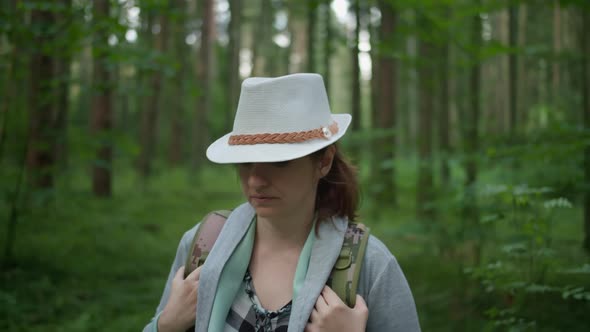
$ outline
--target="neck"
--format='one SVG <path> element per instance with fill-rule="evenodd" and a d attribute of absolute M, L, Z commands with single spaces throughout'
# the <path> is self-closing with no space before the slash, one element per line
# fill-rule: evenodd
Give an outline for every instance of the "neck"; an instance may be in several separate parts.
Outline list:
<path fill-rule="evenodd" d="M 291 248 L 296 247 L 301 249 L 306 241 L 313 225 L 314 213 L 314 209 L 300 209 L 302 211 L 274 218 L 258 217 L 257 221 L 256 238 L 257 245 L 263 243 L 276 250 Z"/>

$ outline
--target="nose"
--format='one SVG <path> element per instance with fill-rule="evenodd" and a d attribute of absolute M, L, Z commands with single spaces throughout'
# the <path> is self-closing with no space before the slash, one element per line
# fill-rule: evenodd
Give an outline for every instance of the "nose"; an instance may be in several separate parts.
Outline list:
<path fill-rule="evenodd" d="M 268 185 L 268 173 L 265 169 L 264 165 L 260 163 L 251 163 L 247 168 L 245 174 L 247 178 L 247 183 L 250 188 L 255 189 Z"/>

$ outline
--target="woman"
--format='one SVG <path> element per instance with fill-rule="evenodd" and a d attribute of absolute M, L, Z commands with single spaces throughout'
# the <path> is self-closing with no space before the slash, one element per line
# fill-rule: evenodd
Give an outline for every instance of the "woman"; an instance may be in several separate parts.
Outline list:
<path fill-rule="evenodd" d="M 143 331 L 184 331 L 195 324 L 195 331 L 301 331 L 315 332 L 398 331 L 411 332 L 420 330 L 413 297 L 403 274 L 393 255 L 377 238 L 370 236 L 362 266 L 355 307 L 349 308 L 326 283 L 332 268 L 339 254 L 348 222 L 354 220 L 357 207 L 358 187 L 353 167 L 344 160 L 335 143 L 346 132 L 352 117 L 347 114 L 331 114 L 322 78 L 316 74 L 294 74 L 276 78 L 249 78 L 244 81 L 232 132 L 215 141 L 207 150 L 207 156 L 212 162 L 237 164 L 241 185 L 247 202 L 233 210 L 204 265 L 183 278 L 185 260 L 198 225 L 186 232 L 181 241 L 156 315 Z"/>

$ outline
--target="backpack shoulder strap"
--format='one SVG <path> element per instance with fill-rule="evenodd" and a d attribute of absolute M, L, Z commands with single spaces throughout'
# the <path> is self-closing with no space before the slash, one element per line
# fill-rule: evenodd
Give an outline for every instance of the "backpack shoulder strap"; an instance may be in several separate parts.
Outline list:
<path fill-rule="evenodd" d="M 359 223 L 349 223 L 344 238 L 343 244 L 338 258 L 331 272 L 328 282 L 328 284 L 349 307 L 354 307 L 356 302 L 356 297 L 359 278 L 363 260 L 365 253 L 370 233 L 370 229 L 363 224 Z"/>
<path fill-rule="evenodd" d="M 209 213 L 202 219 L 193 239 L 191 245 L 185 266 L 184 277 L 186 277 L 199 266 L 203 264 L 216 241 L 231 211 L 227 210 L 217 210 Z"/>

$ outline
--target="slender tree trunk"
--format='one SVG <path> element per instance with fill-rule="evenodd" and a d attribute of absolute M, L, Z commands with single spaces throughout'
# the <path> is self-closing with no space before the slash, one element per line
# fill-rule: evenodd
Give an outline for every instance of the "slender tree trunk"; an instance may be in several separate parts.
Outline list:
<path fill-rule="evenodd" d="M 378 120 L 379 112 L 380 76 L 379 78 L 380 64 L 380 55 L 387 56 L 385 52 L 378 52 L 377 45 L 383 46 L 384 43 L 390 39 L 390 36 L 382 34 L 379 30 L 383 28 L 383 23 L 379 25 L 369 22 L 368 25 L 370 36 L 369 42 L 371 46 L 369 54 L 371 61 L 371 79 L 369 83 L 370 87 L 370 108 L 371 116 L 371 128 L 375 127 Z M 375 175 L 380 172 L 372 165 L 373 170 Z M 386 4 L 378 3 L 379 6 L 386 6 Z M 383 13 L 382 15 L 381 22 L 383 21 Z"/>
<path fill-rule="evenodd" d="M 517 4 L 512 4 L 509 9 L 509 45 L 511 49 L 511 52 L 509 56 L 509 87 L 510 91 L 509 95 L 510 100 L 509 107 L 510 108 L 509 115 L 509 128 L 510 134 L 513 138 L 516 133 L 518 121 L 518 98 L 519 94 L 518 87 L 518 63 L 517 50 L 518 44 L 517 40 L 518 34 L 518 18 L 519 8 Z"/>
<path fill-rule="evenodd" d="M 553 52 L 552 75 L 552 88 L 551 94 L 554 103 L 556 100 L 557 96 L 559 96 L 561 78 L 560 69 L 560 62 L 559 58 L 561 50 L 561 11 L 560 7 L 559 2 L 556 2 L 553 12 Z"/>
<path fill-rule="evenodd" d="M 11 109 L 16 108 L 14 104 L 15 96 L 17 92 L 17 88 L 11 83 L 15 81 L 15 73 L 20 63 L 19 51 L 20 46 L 18 43 L 16 36 L 16 32 L 13 32 L 11 40 L 13 47 L 10 53 L 10 61 L 8 65 L 7 71 L 5 74 L 3 85 L 3 94 L 0 98 L 0 161 L 4 161 L 4 148 L 7 134 L 9 118 Z M 16 15 L 16 3 L 14 8 L 10 10 Z"/>
<path fill-rule="evenodd" d="M 397 72 L 394 59 L 389 52 L 383 50 L 379 52 L 378 61 L 378 74 L 377 78 L 379 91 L 377 95 L 378 99 L 378 106 L 377 119 L 373 126 L 384 131 L 394 131 L 396 128 L 396 73 Z M 380 180 L 383 185 L 382 188 L 377 192 L 377 196 L 380 202 L 388 202 L 393 205 L 397 204 L 394 162 L 396 146 L 396 135 L 392 133 L 385 134 L 374 143 L 377 148 L 377 156 L 376 161 L 379 165 L 375 183 Z M 381 11 L 381 25 L 379 34 L 381 44 L 390 43 L 395 32 L 396 19 L 394 11 L 389 2 L 383 0 L 379 2 L 379 7 Z M 389 167 L 382 167 L 385 165 L 392 165 Z"/>
<path fill-rule="evenodd" d="M 256 76 L 269 76 L 269 72 L 268 57 L 270 53 L 269 44 L 272 43 L 272 36 L 269 32 L 269 30 L 272 26 L 272 5 L 270 0 L 261 0 L 260 5 L 261 3 L 260 17 L 255 29 L 256 32 L 254 38 L 253 45 L 254 43 L 253 52 L 253 64 L 252 73 Z"/>
<path fill-rule="evenodd" d="M 95 91 L 92 103 L 91 130 L 99 144 L 96 153 L 96 160 L 93 167 L 92 180 L 92 187 L 95 195 L 101 197 L 110 197 L 112 194 L 112 145 L 106 137 L 111 134 L 113 118 L 112 111 L 112 87 L 111 74 L 108 63 L 110 50 L 108 45 L 109 27 L 103 27 L 97 32 L 94 44 L 94 62 L 93 66 L 94 70 L 93 77 Z M 109 16 L 110 10 L 110 1 L 96 1 L 94 4 L 94 14 L 93 18 L 96 25 L 106 22 Z"/>
<path fill-rule="evenodd" d="M 370 110 L 371 120 L 368 127 L 372 130 L 378 128 L 383 128 L 379 125 L 380 113 L 380 100 L 381 90 L 391 88 L 381 86 L 381 78 L 379 74 L 381 66 L 381 59 L 388 56 L 387 52 L 384 52 L 382 47 L 391 37 L 384 34 L 379 30 L 383 30 L 384 24 L 383 10 L 380 8 L 386 4 L 379 2 L 377 4 L 381 11 L 381 21 L 379 25 L 374 22 L 368 22 L 368 28 L 370 35 L 369 42 L 371 46 L 369 54 L 371 61 L 371 78 L 369 82 L 370 94 Z M 371 192 L 378 196 L 385 196 L 385 192 L 389 184 L 383 181 L 383 167 L 390 168 L 385 156 L 387 148 L 380 146 L 378 142 L 385 137 L 379 137 L 371 141 L 370 148 L 368 152 L 370 163 L 370 170 Z M 389 198 L 382 197 L 385 201 Z M 390 178 L 387 175 L 385 179 Z M 389 21 L 388 24 L 393 24 Z"/>
<path fill-rule="evenodd" d="M 37 46 L 31 59 L 30 70 L 30 114 L 29 118 L 30 136 L 30 146 L 28 150 L 28 168 L 31 173 L 33 188 L 48 189 L 53 188 L 54 176 L 54 158 L 55 134 L 52 130 L 54 121 L 53 106 L 53 96 L 52 81 L 54 77 L 54 57 L 47 52 L 53 48 L 51 44 L 53 40 L 50 27 L 55 19 L 51 11 L 40 9 L 34 9 L 31 15 L 31 20 L 40 26 L 37 37 Z"/>
<path fill-rule="evenodd" d="M 24 62 L 22 58 L 20 50 L 22 46 L 23 39 L 18 30 L 14 29 L 7 36 L 13 48 L 10 55 L 10 62 L 5 79 L 5 92 L 0 102 L 1 129 L 0 138 L 0 161 L 4 161 L 4 145 L 6 141 L 9 117 L 9 110 L 13 110 L 12 114 L 20 114 L 15 111 L 17 103 L 15 102 L 19 93 L 18 89 L 13 82 L 18 80 L 18 74 L 24 67 Z M 14 244 L 16 240 L 19 215 L 19 205 L 22 191 L 25 189 L 25 176 L 27 165 L 28 148 L 31 146 L 30 141 L 30 130 L 25 133 L 24 143 L 20 145 L 22 147 L 22 151 L 16 163 L 20 166 L 14 190 L 5 196 L 5 198 L 10 209 L 9 217 L 6 223 L 6 236 L 4 244 L 3 265 L 8 266 L 13 263 L 13 258 Z M 22 12 L 18 10 L 20 1 L 12 1 L 12 5 L 8 10 L 14 20 L 17 21 L 23 18 Z"/>
<path fill-rule="evenodd" d="M 330 84 L 331 76 L 331 64 L 330 64 L 333 51 L 332 44 L 332 38 L 333 33 L 332 28 L 332 11 L 330 6 L 331 0 L 325 0 L 325 17 L 326 31 L 324 43 L 324 81 L 329 98 L 330 94 L 331 88 Z"/>
<path fill-rule="evenodd" d="M 71 56 L 68 55 L 58 60 L 57 69 L 57 75 L 59 78 L 59 83 L 57 100 L 55 114 L 56 114 L 55 125 L 55 130 L 57 137 L 54 154 L 54 159 L 63 171 L 67 168 L 68 159 L 67 152 L 67 133 L 68 125 L 67 120 L 69 112 L 69 100 L 68 96 L 69 86 L 69 81 Z"/>
<path fill-rule="evenodd" d="M 419 107 L 418 132 L 418 171 L 417 194 L 417 208 L 418 216 L 423 219 L 433 219 L 434 211 L 429 203 L 432 201 L 434 185 L 433 178 L 432 155 L 432 143 L 433 127 L 432 122 L 434 106 L 433 85 L 433 66 L 431 62 L 433 55 L 433 46 L 429 41 L 420 40 L 418 43 L 419 64 L 418 73 L 418 103 Z M 418 25 L 425 28 L 432 25 L 428 18 L 421 13 L 417 13 L 417 20 Z"/>
<path fill-rule="evenodd" d="M 214 49 L 214 27 L 215 23 L 214 18 L 214 0 L 204 0 L 203 5 L 203 22 L 201 34 L 201 43 L 198 68 L 199 94 L 196 113 L 196 125 L 198 138 L 196 146 L 197 147 L 195 168 L 198 168 L 204 160 L 206 147 L 209 137 L 209 115 L 212 103 L 211 94 L 212 79 L 213 75 L 212 60 Z"/>
<path fill-rule="evenodd" d="M 465 186 L 464 219 L 473 226 L 469 228 L 476 230 L 479 228 L 479 211 L 478 213 L 476 190 L 478 170 L 478 161 L 477 163 L 479 144 L 479 127 L 481 84 L 481 67 L 479 63 L 482 24 L 479 14 L 473 16 L 472 39 L 472 46 L 474 50 L 473 58 L 477 60 L 471 67 L 469 75 L 469 83 L 471 90 L 468 109 L 464 113 L 464 120 L 465 130 L 464 135 L 465 157 L 465 169 L 466 175 Z M 474 246 L 474 258 L 476 266 L 480 262 L 480 241 L 476 238 Z"/>
<path fill-rule="evenodd" d="M 523 61 L 523 57 L 521 56 L 517 66 L 518 70 L 517 77 L 517 102 L 516 107 L 519 112 L 516 116 L 518 124 L 523 124 L 525 127 L 528 122 L 529 94 L 529 91 L 534 84 L 528 84 L 528 78 L 526 61 Z M 528 6 L 524 2 L 519 5 L 518 24 L 518 36 L 517 47 L 526 46 L 528 17 Z"/>
<path fill-rule="evenodd" d="M 583 119 L 586 130 L 590 130 L 590 66 L 588 58 L 590 53 L 590 34 L 588 33 L 590 30 L 590 8 L 582 8 L 582 27 L 580 31 L 580 38 L 582 54 L 584 55 L 582 59 L 582 70 L 580 71 Z M 584 196 L 584 241 L 583 246 L 590 255 L 590 190 L 587 189 Z M 584 157 L 584 168 L 586 183 L 590 183 L 590 147 L 586 147 Z"/>
<path fill-rule="evenodd" d="M 317 0 L 307 0 L 307 13 L 308 17 L 307 34 L 307 43 L 308 41 L 307 50 L 307 71 L 311 73 L 316 72 L 315 59 L 315 50 L 317 11 Z"/>
<path fill-rule="evenodd" d="M 20 215 L 19 205 L 22 194 L 26 187 L 25 178 L 28 151 L 32 144 L 24 144 L 21 158 L 19 161 L 20 168 L 15 189 L 11 196 L 9 218 L 7 224 L 6 240 L 4 250 L 4 265 L 8 265 L 12 263 L 13 259 L 14 244 L 17 236 L 17 229 L 16 229 Z M 31 132 L 29 131 L 25 141 L 30 142 L 30 136 Z"/>
<path fill-rule="evenodd" d="M 399 117 L 401 125 L 398 136 L 400 140 L 399 146 L 402 153 L 412 153 L 417 150 L 416 146 L 417 130 L 417 121 L 419 113 L 419 107 L 418 103 L 419 97 L 419 79 L 418 69 L 416 65 L 413 66 L 406 66 L 400 81 L 405 83 L 399 86 L 405 90 L 399 97 L 403 101 L 402 106 L 399 111 Z M 418 39 L 416 35 L 410 35 L 406 40 L 405 46 L 408 57 L 415 59 L 419 58 L 418 49 Z M 417 15 L 416 11 L 412 10 L 408 12 L 413 25 L 417 25 Z"/>
<path fill-rule="evenodd" d="M 145 180 L 152 174 L 152 165 L 156 149 L 157 126 L 159 114 L 162 85 L 162 70 L 151 71 L 151 78 L 150 82 L 151 92 L 147 100 L 148 101 L 142 114 L 141 143 L 141 150 L 139 162 L 140 173 Z M 159 12 L 157 16 L 159 21 L 160 31 L 154 38 L 154 48 L 160 57 L 164 56 L 167 50 L 166 48 L 168 33 L 168 22 L 167 18 L 162 12 L 162 8 L 158 8 Z"/>
<path fill-rule="evenodd" d="M 440 168 L 442 186 L 447 187 L 450 180 L 449 156 L 450 152 L 450 113 L 449 109 L 450 105 L 449 97 L 450 93 L 449 89 L 450 81 L 450 76 L 449 43 L 446 39 L 440 48 L 440 49 L 439 86 L 439 105 L 439 125 L 438 130 L 440 145 L 440 154 L 442 155 Z M 444 12 L 446 17 L 450 17 L 450 7 L 445 7 Z M 445 37 L 450 39 L 450 31 L 446 32 Z"/>
<path fill-rule="evenodd" d="M 230 62 L 228 80 L 228 89 L 230 98 L 228 111 L 226 115 L 226 128 L 231 128 L 234 115 L 237 108 L 240 90 L 240 60 L 241 38 L 242 16 L 242 2 L 239 0 L 229 0 L 231 16 L 229 27 L 229 42 Z"/>
<path fill-rule="evenodd" d="M 185 88 L 186 72 L 190 72 L 189 65 L 187 59 L 190 53 L 185 43 L 185 37 L 186 33 L 185 28 L 187 6 L 184 0 L 175 0 L 174 4 L 176 9 L 179 13 L 172 26 L 172 33 L 170 37 L 171 43 L 169 47 L 175 51 L 175 55 L 179 63 L 179 67 L 175 74 L 174 80 L 173 84 L 175 88 L 174 97 L 172 101 L 173 105 L 171 111 L 170 146 L 168 152 L 169 165 L 177 166 L 181 163 L 182 155 L 183 138 L 186 131 L 182 120 L 185 114 L 186 94 Z"/>
<path fill-rule="evenodd" d="M 509 129 L 509 95 L 510 91 L 508 84 L 508 64 L 509 56 L 502 56 L 497 59 L 497 66 L 489 70 L 497 76 L 497 81 L 495 82 L 493 95 L 488 102 L 490 106 L 492 123 L 490 125 L 494 134 L 508 133 Z M 509 42 L 509 12 L 507 8 L 498 12 L 497 16 L 492 26 L 497 26 L 496 33 L 496 39 L 500 42 L 507 45 Z"/>
<path fill-rule="evenodd" d="M 357 131 L 361 129 L 361 93 L 359 55 L 359 39 L 361 27 L 360 26 L 360 0 L 353 0 L 353 9 L 356 19 L 356 26 L 353 38 L 351 52 L 352 76 L 351 88 L 352 92 L 351 94 L 352 120 L 352 130 Z"/>
<path fill-rule="evenodd" d="M 450 79 L 449 56 L 449 43 L 445 42 L 440 49 L 441 53 L 441 60 L 439 82 L 440 91 L 439 124 L 439 135 L 441 159 L 441 181 L 444 188 L 450 183 L 450 176 L 449 157 L 451 152 L 450 141 L 450 114 L 449 87 Z"/>
<path fill-rule="evenodd" d="M 54 129 L 56 134 L 56 143 L 54 153 L 54 159 L 61 170 L 64 171 L 67 169 L 67 155 L 68 147 L 67 142 L 67 137 L 69 106 L 70 67 L 72 59 L 71 51 L 67 50 L 62 50 L 63 54 L 56 60 L 56 76 L 58 79 L 58 93 L 55 112 L 56 116 Z M 65 21 L 73 21 L 71 10 L 72 6 L 72 0 L 61 0 L 64 7 L 65 12 L 61 15 L 60 20 Z"/>

